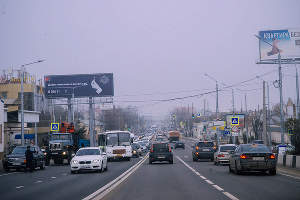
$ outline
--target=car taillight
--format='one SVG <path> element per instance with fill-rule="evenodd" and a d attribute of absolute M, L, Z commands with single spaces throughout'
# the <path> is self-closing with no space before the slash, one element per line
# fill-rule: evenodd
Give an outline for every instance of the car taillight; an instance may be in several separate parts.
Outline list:
<path fill-rule="evenodd" d="M 224 155 L 222 154 L 218 154 L 218 157 L 224 157 Z"/>
<path fill-rule="evenodd" d="M 240 156 L 241 159 L 251 159 L 251 156 L 248 156 L 243 154 L 243 155 Z"/>
<path fill-rule="evenodd" d="M 199 149 L 198 145 L 196 148 L 197 149 Z"/>
<path fill-rule="evenodd" d="M 275 155 L 273 154 L 271 155 L 269 155 L 264 158 L 268 159 L 275 159 Z"/>

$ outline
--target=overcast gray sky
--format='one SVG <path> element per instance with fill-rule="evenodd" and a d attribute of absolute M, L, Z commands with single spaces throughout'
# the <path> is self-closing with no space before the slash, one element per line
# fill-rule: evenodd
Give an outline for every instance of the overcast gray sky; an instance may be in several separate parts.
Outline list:
<path fill-rule="evenodd" d="M 240 111 L 241 105 L 245 109 L 244 93 L 238 90 L 246 91 L 247 97 L 247 104 L 248 110 L 262 107 L 262 81 L 255 77 L 260 76 L 270 84 L 270 102 L 271 106 L 279 102 L 279 90 L 273 86 L 272 82 L 278 79 L 278 65 L 259 65 L 255 63 L 259 57 L 259 41 L 255 36 L 259 31 L 270 30 L 280 30 L 290 28 L 300 28 L 300 0 L 256 0 L 234 1 L 222 0 L 218 1 L 154 0 L 149 1 L 135 0 L 106 1 L 96 0 L 0 0 L 1 11 L 0 16 L 0 69 L 20 69 L 23 64 L 34 62 L 38 60 L 45 60 L 44 62 L 28 66 L 27 71 L 42 79 L 46 75 L 91 74 L 98 73 L 114 73 L 114 104 L 122 106 L 130 105 L 140 107 L 141 114 L 159 116 L 176 107 L 192 105 L 198 109 L 202 109 L 205 98 L 209 105 L 209 109 L 215 111 L 216 107 L 215 93 L 209 94 L 215 90 L 215 81 L 206 76 L 205 73 L 218 81 L 219 89 L 219 111 L 229 111 L 232 107 L 232 94 L 230 89 L 225 89 L 223 83 L 229 86 L 235 85 L 239 90 L 234 89 L 235 108 Z M 290 98 L 296 101 L 295 64 L 282 65 L 283 79 L 283 98 L 285 102 Z"/>

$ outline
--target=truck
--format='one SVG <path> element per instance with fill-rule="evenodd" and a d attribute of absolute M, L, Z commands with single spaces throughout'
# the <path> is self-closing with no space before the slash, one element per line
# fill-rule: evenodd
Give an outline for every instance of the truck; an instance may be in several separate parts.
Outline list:
<path fill-rule="evenodd" d="M 72 154 L 73 154 L 80 148 L 79 145 L 79 138 L 78 133 L 76 134 L 75 132 L 74 125 L 71 121 L 70 123 L 66 122 L 62 122 L 60 127 L 60 132 L 57 132 L 50 134 L 49 142 L 48 143 L 49 145 L 46 152 L 45 151 L 46 156 L 46 160 L 45 164 L 48 165 L 50 164 L 50 160 L 53 159 L 55 164 L 63 164 L 64 159 L 67 159 L 69 164 L 72 158 Z"/>
<path fill-rule="evenodd" d="M 171 142 L 175 141 L 179 141 L 179 137 L 180 137 L 179 131 L 170 131 L 169 134 L 169 141 Z"/>

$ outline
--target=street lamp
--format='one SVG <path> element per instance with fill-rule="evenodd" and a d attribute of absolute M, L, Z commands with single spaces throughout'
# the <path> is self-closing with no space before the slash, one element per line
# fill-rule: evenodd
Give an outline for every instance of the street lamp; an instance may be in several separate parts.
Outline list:
<path fill-rule="evenodd" d="M 276 49 L 277 49 L 278 53 L 278 60 L 279 66 L 278 64 L 279 80 L 279 84 L 280 100 L 280 115 L 281 131 L 281 144 L 284 145 L 284 125 L 283 121 L 284 123 L 283 112 L 283 103 L 282 86 L 282 80 L 281 63 L 281 59 L 280 50 L 276 47 L 264 40 L 259 36 L 255 35 L 255 37 L 259 38 L 259 39 Z"/>
<path fill-rule="evenodd" d="M 38 61 L 22 65 L 21 72 L 21 145 L 24 146 L 24 110 L 23 93 L 23 84 L 24 74 L 23 76 L 24 72 L 24 66 L 25 66 L 41 62 L 45 61 L 44 60 L 40 60 Z"/>
<path fill-rule="evenodd" d="M 218 102 L 218 85 L 217 81 L 213 78 L 206 74 L 205 75 L 210 78 L 216 82 L 216 115 L 217 119 L 219 115 Z"/>

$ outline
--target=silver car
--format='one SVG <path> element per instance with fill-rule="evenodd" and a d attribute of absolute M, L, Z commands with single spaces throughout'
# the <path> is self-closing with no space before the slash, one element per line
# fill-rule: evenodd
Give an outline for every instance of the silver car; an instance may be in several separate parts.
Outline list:
<path fill-rule="evenodd" d="M 217 150 L 214 154 L 214 164 L 219 165 L 221 163 L 228 163 L 229 161 L 230 153 L 229 155 L 230 151 L 234 151 L 235 150 L 237 146 L 234 144 L 226 144 L 224 145 L 220 145 Z"/>

